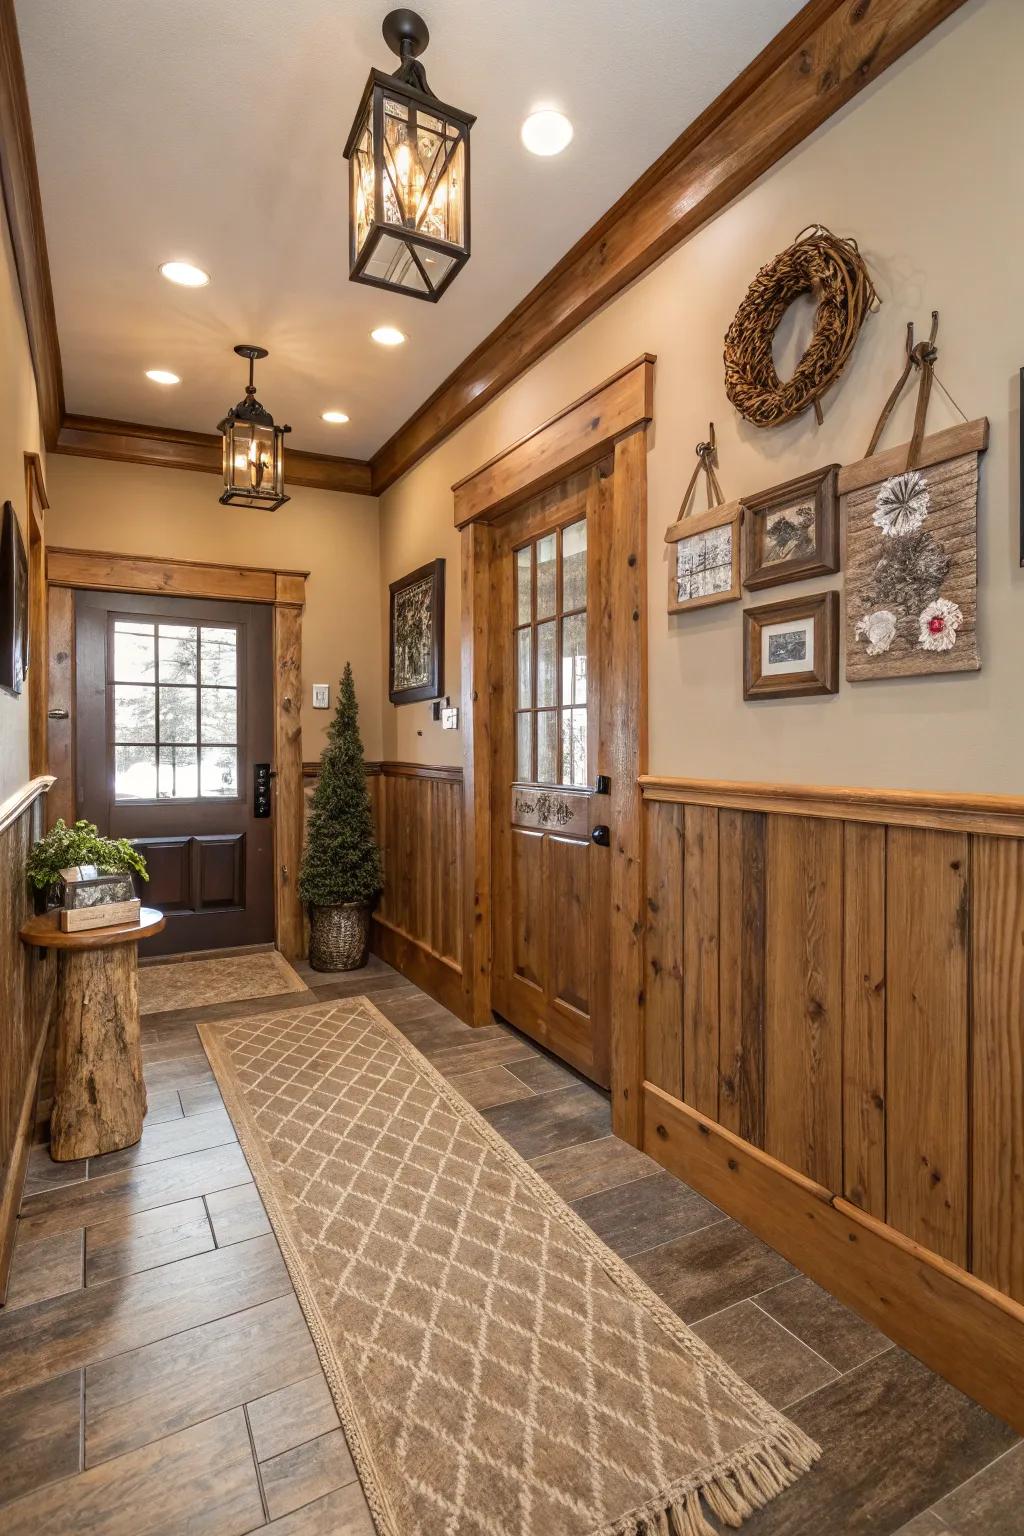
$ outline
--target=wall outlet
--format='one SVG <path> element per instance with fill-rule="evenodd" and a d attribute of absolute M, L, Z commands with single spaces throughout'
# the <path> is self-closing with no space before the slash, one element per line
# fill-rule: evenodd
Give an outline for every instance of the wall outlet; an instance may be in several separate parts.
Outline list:
<path fill-rule="evenodd" d="M 442 729 L 447 730 L 454 730 L 458 729 L 459 723 L 459 711 L 458 707 L 443 707 L 441 713 L 441 719 Z"/>
<path fill-rule="evenodd" d="M 330 689 L 328 684 L 312 684 L 312 700 L 313 708 L 318 709 L 325 709 L 329 708 Z"/>

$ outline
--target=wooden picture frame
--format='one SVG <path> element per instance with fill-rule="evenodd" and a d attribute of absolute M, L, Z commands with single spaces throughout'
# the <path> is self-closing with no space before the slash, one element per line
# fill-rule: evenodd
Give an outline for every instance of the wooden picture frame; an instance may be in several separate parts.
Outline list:
<path fill-rule="evenodd" d="M 445 560 L 439 557 L 389 585 L 389 699 L 395 705 L 436 699 L 444 695 L 444 616 Z"/>
<path fill-rule="evenodd" d="M 741 595 L 740 566 L 740 550 L 743 507 L 737 500 L 694 515 L 684 516 L 666 529 L 665 540 L 670 546 L 668 566 L 668 611 L 671 615 L 739 599 Z M 690 576 L 691 586 L 697 590 L 697 595 L 680 599 L 680 550 L 685 545 L 693 549 L 695 557 Z M 723 529 L 729 529 L 728 549 L 722 549 L 726 541 L 707 541 L 707 535 Z M 715 542 L 719 545 L 716 553 L 725 555 L 710 567 L 705 564 L 698 565 L 714 548 Z"/>
<path fill-rule="evenodd" d="M 838 691 L 839 637 L 839 596 L 834 590 L 744 609 L 743 664 L 743 694 L 744 700 L 834 694 Z"/>
<path fill-rule="evenodd" d="M 745 517 L 744 560 L 744 585 L 751 591 L 839 571 L 840 562 L 838 480 L 839 464 L 831 464 L 742 500 Z"/>
<path fill-rule="evenodd" d="M 11 501 L 5 501 L 0 522 L 0 688 L 16 697 L 22 693 L 29 667 L 28 562 L 23 538 L 17 516 Z"/>

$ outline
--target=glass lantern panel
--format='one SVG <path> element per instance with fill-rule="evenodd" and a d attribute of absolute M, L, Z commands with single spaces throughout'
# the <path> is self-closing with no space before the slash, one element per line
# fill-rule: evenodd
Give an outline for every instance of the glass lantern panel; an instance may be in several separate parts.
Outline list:
<path fill-rule="evenodd" d="M 248 423 L 236 423 L 232 435 L 232 489 L 244 493 L 264 496 L 273 495 L 278 481 L 278 466 L 275 460 L 276 448 L 274 428 Z"/>
<path fill-rule="evenodd" d="M 355 256 L 361 252 L 373 222 L 375 209 L 372 110 L 371 106 L 365 115 L 360 133 L 350 160 L 351 195 L 352 199 L 352 224 Z"/>
<path fill-rule="evenodd" d="M 405 241 L 387 232 L 379 236 L 366 263 L 365 274 L 393 286 L 397 286 L 423 293 L 427 292 L 429 286 Z"/>
<path fill-rule="evenodd" d="M 464 244 L 465 150 L 463 134 L 458 125 L 400 100 L 385 95 L 383 104 L 384 138 L 382 150 L 384 221 L 436 239 L 459 245 Z"/>

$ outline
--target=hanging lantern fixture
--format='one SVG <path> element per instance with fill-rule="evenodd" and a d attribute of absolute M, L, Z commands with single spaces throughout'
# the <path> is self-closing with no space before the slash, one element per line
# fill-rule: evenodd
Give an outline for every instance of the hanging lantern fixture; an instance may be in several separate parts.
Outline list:
<path fill-rule="evenodd" d="M 290 426 L 275 426 L 273 418 L 255 397 L 254 362 L 269 355 L 266 348 L 241 343 L 234 348 L 235 353 L 249 360 L 249 377 L 244 399 L 232 408 L 217 426 L 223 437 L 223 467 L 224 489 L 219 499 L 222 504 L 243 506 L 261 510 L 274 510 L 290 499 L 284 492 L 283 457 L 283 437 L 291 430 Z"/>
<path fill-rule="evenodd" d="M 429 90 L 423 65 L 417 60 L 430 40 L 425 22 L 411 9 L 391 11 L 382 25 L 384 40 L 402 61 L 394 74 L 372 69 L 344 151 L 349 163 L 350 213 L 350 279 L 436 302 L 470 255 L 469 134 L 476 117 L 440 102 Z"/>

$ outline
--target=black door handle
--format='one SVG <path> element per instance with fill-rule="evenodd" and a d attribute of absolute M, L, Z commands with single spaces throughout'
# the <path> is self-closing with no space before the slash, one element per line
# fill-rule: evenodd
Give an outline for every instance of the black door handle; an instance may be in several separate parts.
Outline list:
<path fill-rule="evenodd" d="M 592 841 L 595 845 L 602 846 L 610 846 L 610 830 L 607 825 L 601 824 L 595 826 L 591 832 Z"/>

